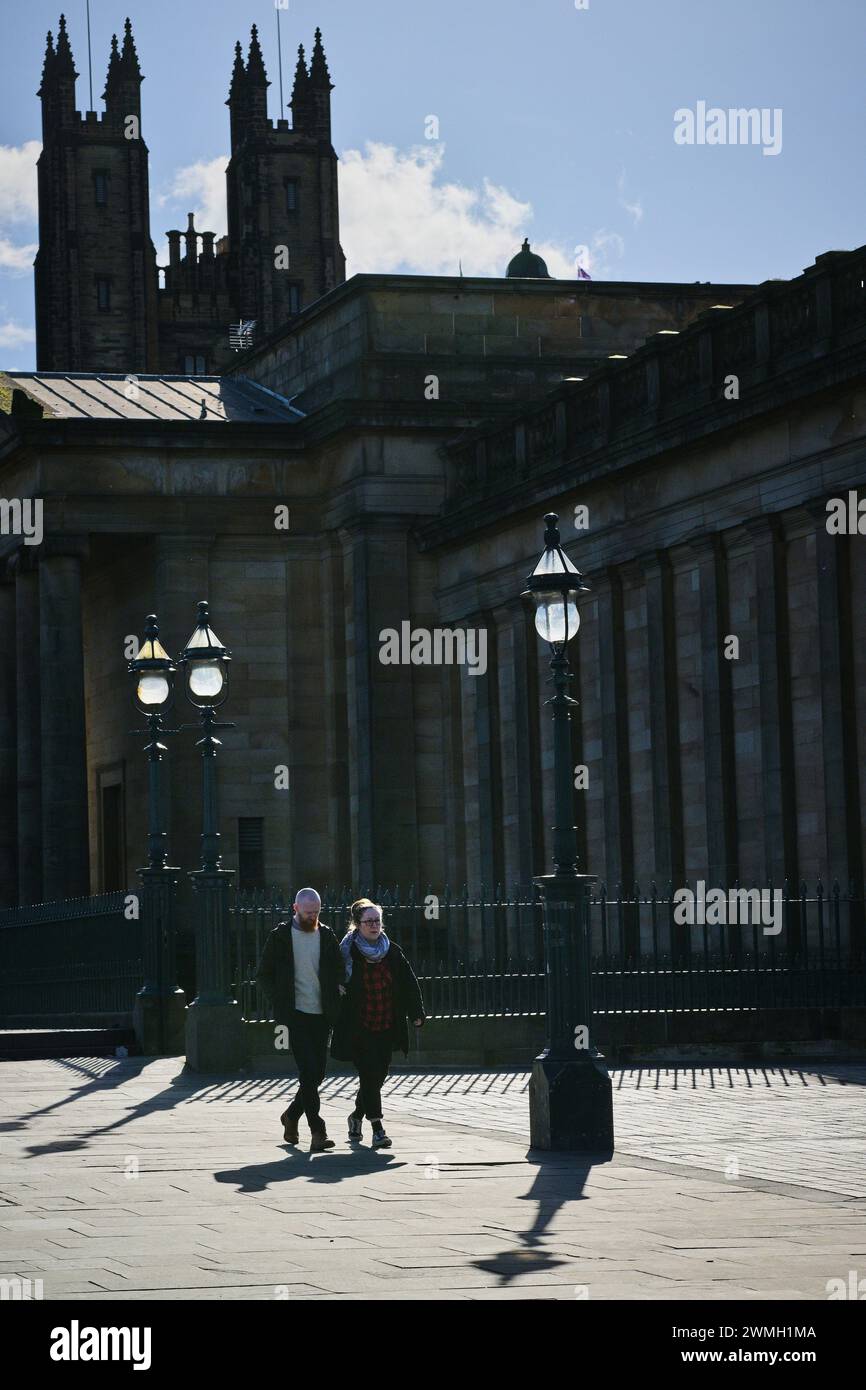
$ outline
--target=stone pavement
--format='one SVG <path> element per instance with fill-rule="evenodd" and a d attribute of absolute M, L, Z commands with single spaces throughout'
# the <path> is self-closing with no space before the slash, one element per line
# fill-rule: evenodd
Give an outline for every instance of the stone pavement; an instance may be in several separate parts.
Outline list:
<path fill-rule="evenodd" d="M 292 1082 L 286 1078 L 209 1079 L 185 1074 L 178 1059 L 10 1061 L 0 1067 L 0 1276 L 40 1279 L 49 1300 L 346 1298 L 435 1299 L 826 1299 L 828 1280 L 866 1274 L 866 1067 L 849 1065 L 613 1069 L 618 1151 L 612 1161 L 591 1166 L 572 1156 L 528 1152 L 527 1074 L 519 1071 L 396 1072 L 388 1083 L 385 1108 L 394 1149 L 349 1148 L 344 1137 L 352 1080 L 338 1074 L 324 1083 L 324 1109 L 339 1147 L 324 1156 L 284 1147 L 277 1120 Z"/>

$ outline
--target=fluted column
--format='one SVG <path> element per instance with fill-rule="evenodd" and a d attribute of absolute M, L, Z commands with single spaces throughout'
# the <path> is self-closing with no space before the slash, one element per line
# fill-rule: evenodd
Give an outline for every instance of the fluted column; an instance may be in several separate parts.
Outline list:
<path fill-rule="evenodd" d="M 767 879 L 780 886 L 787 877 L 793 887 L 798 881 L 796 816 L 796 793 L 791 706 L 791 680 L 787 601 L 787 580 L 784 542 L 777 517 L 764 515 L 746 523 L 754 547 L 757 614 L 760 714 L 761 724 L 761 780 L 765 867 Z"/>
<path fill-rule="evenodd" d="M 617 571 L 612 568 L 597 576 L 591 576 L 590 583 L 598 601 L 598 614 L 602 747 L 602 773 L 604 789 L 605 870 L 609 892 L 620 882 L 626 892 L 631 890 L 634 874 L 633 831 L 631 808 L 631 793 L 622 591 L 621 580 Z"/>
<path fill-rule="evenodd" d="M 844 893 L 850 880 L 862 883 L 863 867 L 860 836 L 861 820 L 858 774 L 859 760 L 853 658 L 849 537 L 828 534 L 825 505 L 823 501 L 810 509 L 815 519 L 821 704 L 828 876 L 839 881 Z"/>
<path fill-rule="evenodd" d="M 707 835 L 707 880 L 711 885 L 728 887 L 738 876 L 735 759 L 730 661 L 725 658 L 723 650 L 724 640 L 730 629 L 726 562 L 722 536 L 713 533 L 694 537 L 693 546 L 698 560 L 701 607 L 701 649 L 705 794 Z"/>
<path fill-rule="evenodd" d="M 518 878 L 521 885 L 529 885 L 534 875 L 544 869 L 544 829 L 541 802 L 541 764 L 538 711 L 538 640 L 532 615 L 525 601 L 519 599 L 511 606 L 513 646 L 514 706 L 514 758 L 517 780 Z M 580 815 L 578 849 L 581 863 L 585 863 L 585 818 Z M 585 795 L 577 798 L 580 808 L 585 804 Z M 573 710 L 573 721 L 577 721 L 580 710 Z M 580 684 L 576 677 L 574 684 L 576 691 Z"/>
<path fill-rule="evenodd" d="M 676 887 L 684 882 L 684 851 L 681 772 L 679 754 L 678 682 L 672 572 L 667 552 L 658 551 L 644 557 L 647 610 L 649 707 L 651 743 L 654 856 L 654 872 L 660 888 L 672 881 Z"/>
<path fill-rule="evenodd" d="M 355 880 L 367 891 L 375 891 L 375 884 L 418 883 L 419 867 L 414 698 L 415 678 L 411 664 L 384 664 L 381 659 L 382 631 L 401 631 L 401 623 L 414 620 L 408 539 L 403 518 L 378 517 L 347 526 L 341 533 L 346 590 L 346 650 L 351 759 L 351 802 L 356 834 L 352 843 Z"/>
<path fill-rule="evenodd" d="M 0 800 L 0 907 L 11 907 L 17 904 L 17 881 L 16 798 L 11 789 L 16 787 L 17 769 L 16 670 L 12 655 L 15 651 L 16 599 L 14 583 L 4 576 L 0 582 L 0 649 L 5 655 L 5 660 L 0 661 L 0 786 L 3 790 Z"/>
<path fill-rule="evenodd" d="M 17 818 L 18 902 L 24 906 L 42 900 L 41 742 L 40 733 L 39 581 L 34 554 L 23 549 L 14 558 L 16 621 L 15 643 L 17 751 Z"/>
<path fill-rule="evenodd" d="M 41 553 L 39 565 L 39 647 L 40 673 L 43 897 L 46 901 L 87 895 L 90 889 L 83 637 L 81 603 L 82 562 L 87 552 L 87 540 L 66 537 Z"/>

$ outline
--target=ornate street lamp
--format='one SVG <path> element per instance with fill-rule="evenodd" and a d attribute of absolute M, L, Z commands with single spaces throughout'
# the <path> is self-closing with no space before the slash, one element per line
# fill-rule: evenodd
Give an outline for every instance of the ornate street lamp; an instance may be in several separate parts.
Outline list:
<path fill-rule="evenodd" d="M 193 704 L 203 711 L 212 711 L 224 703 L 228 695 L 228 664 L 231 659 L 228 649 L 223 646 L 210 626 L 209 607 L 206 601 L 198 603 L 198 619 L 196 627 L 179 659 L 185 671 L 187 696 Z"/>
<path fill-rule="evenodd" d="M 545 550 L 528 580 L 524 596 L 535 602 L 535 627 L 540 637 L 549 644 L 552 653 L 550 663 L 555 694 L 553 699 L 555 798 L 554 861 L 556 874 L 575 875 L 577 870 L 577 845 L 573 803 L 573 774 L 571 762 L 570 709 L 577 704 L 566 692 L 572 678 L 567 653 L 567 643 L 577 635 L 580 619 L 577 605 L 578 595 L 589 591 L 582 576 L 561 547 L 557 514 L 550 513 L 545 516 Z"/>
<path fill-rule="evenodd" d="M 523 596 L 534 600 L 536 632 L 550 647 L 554 734 L 555 824 L 553 828 L 554 873 L 535 878 L 543 897 L 547 1006 L 547 1042 L 544 1052 L 534 1061 L 530 1085 L 530 1138 L 533 1147 L 600 1154 L 613 1153 L 612 1087 L 601 1056 L 591 1042 L 590 897 L 594 876 L 578 873 L 578 861 L 570 723 L 572 710 L 578 703 L 567 692 L 572 677 L 567 654 L 568 643 L 577 635 L 580 623 L 578 596 L 589 591 L 582 576 L 562 548 L 556 513 L 546 514 L 545 549 L 528 580 Z"/>
<path fill-rule="evenodd" d="M 167 864 L 167 835 L 163 822 L 162 763 L 166 748 L 159 737 L 178 732 L 163 727 L 163 716 L 171 702 L 176 667 L 160 642 L 156 615 L 147 615 L 145 633 L 136 658 L 128 662 L 128 671 L 135 679 L 134 703 L 148 722 L 146 750 L 148 757 L 148 865 L 137 872 L 141 883 L 140 907 L 143 932 L 144 983 L 135 1000 L 134 1023 L 137 1038 L 145 1055 L 177 1053 L 181 1048 L 184 995 L 176 982 L 176 942 L 173 911 L 178 869 Z"/>
<path fill-rule="evenodd" d="M 210 625 L 208 602 L 199 602 L 197 625 L 177 662 L 183 669 L 188 700 L 199 710 L 202 736 L 197 745 L 202 751 L 202 797 L 201 868 L 190 875 L 197 905 L 196 944 L 197 995 L 187 1012 L 187 1064 L 197 1071 L 223 1070 L 239 1064 L 240 1020 L 238 1003 L 232 998 L 228 914 L 228 891 L 234 873 L 221 867 L 216 754 L 221 744 L 212 731 L 235 726 L 215 719 L 215 713 L 228 697 L 230 652 L 222 645 Z"/>

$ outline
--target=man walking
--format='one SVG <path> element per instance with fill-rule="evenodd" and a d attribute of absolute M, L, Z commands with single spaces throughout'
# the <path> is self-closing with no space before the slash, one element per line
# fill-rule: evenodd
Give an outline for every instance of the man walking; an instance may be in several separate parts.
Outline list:
<path fill-rule="evenodd" d="M 321 898 L 313 888 L 299 890 L 293 905 L 293 922 L 281 921 L 268 935 L 256 979 L 273 1003 L 275 1024 L 288 1026 L 290 1047 L 299 1073 L 299 1090 L 282 1116 L 285 1142 L 294 1145 L 299 1142 L 298 1123 L 304 1112 L 312 1135 L 311 1152 L 321 1152 L 334 1147 L 321 1116 L 318 1088 L 325 1075 L 329 1032 L 336 1023 L 340 1007 L 340 986 L 343 976 L 343 963 L 337 939 L 328 926 L 319 921 Z"/>

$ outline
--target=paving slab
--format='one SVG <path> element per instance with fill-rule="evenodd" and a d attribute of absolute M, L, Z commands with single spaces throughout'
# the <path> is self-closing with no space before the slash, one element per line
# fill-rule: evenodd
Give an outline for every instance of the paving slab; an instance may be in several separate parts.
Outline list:
<path fill-rule="evenodd" d="M 339 1147 L 320 1156 L 284 1145 L 278 1117 L 294 1087 L 290 1078 L 200 1078 L 175 1059 L 76 1059 L 0 1063 L 0 1273 L 42 1279 L 46 1300 L 469 1299 L 824 1300 L 828 1281 L 866 1267 L 866 1067 L 857 1064 L 769 1067 L 630 1067 L 612 1071 L 618 1152 L 606 1163 L 531 1151 L 528 1144 L 528 1073 L 524 1070 L 397 1071 L 386 1084 L 383 1101 L 394 1148 L 377 1152 L 345 1140 L 345 1118 L 354 1092 L 350 1076 L 330 1075 L 323 1086 L 323 1109 Z"/>

